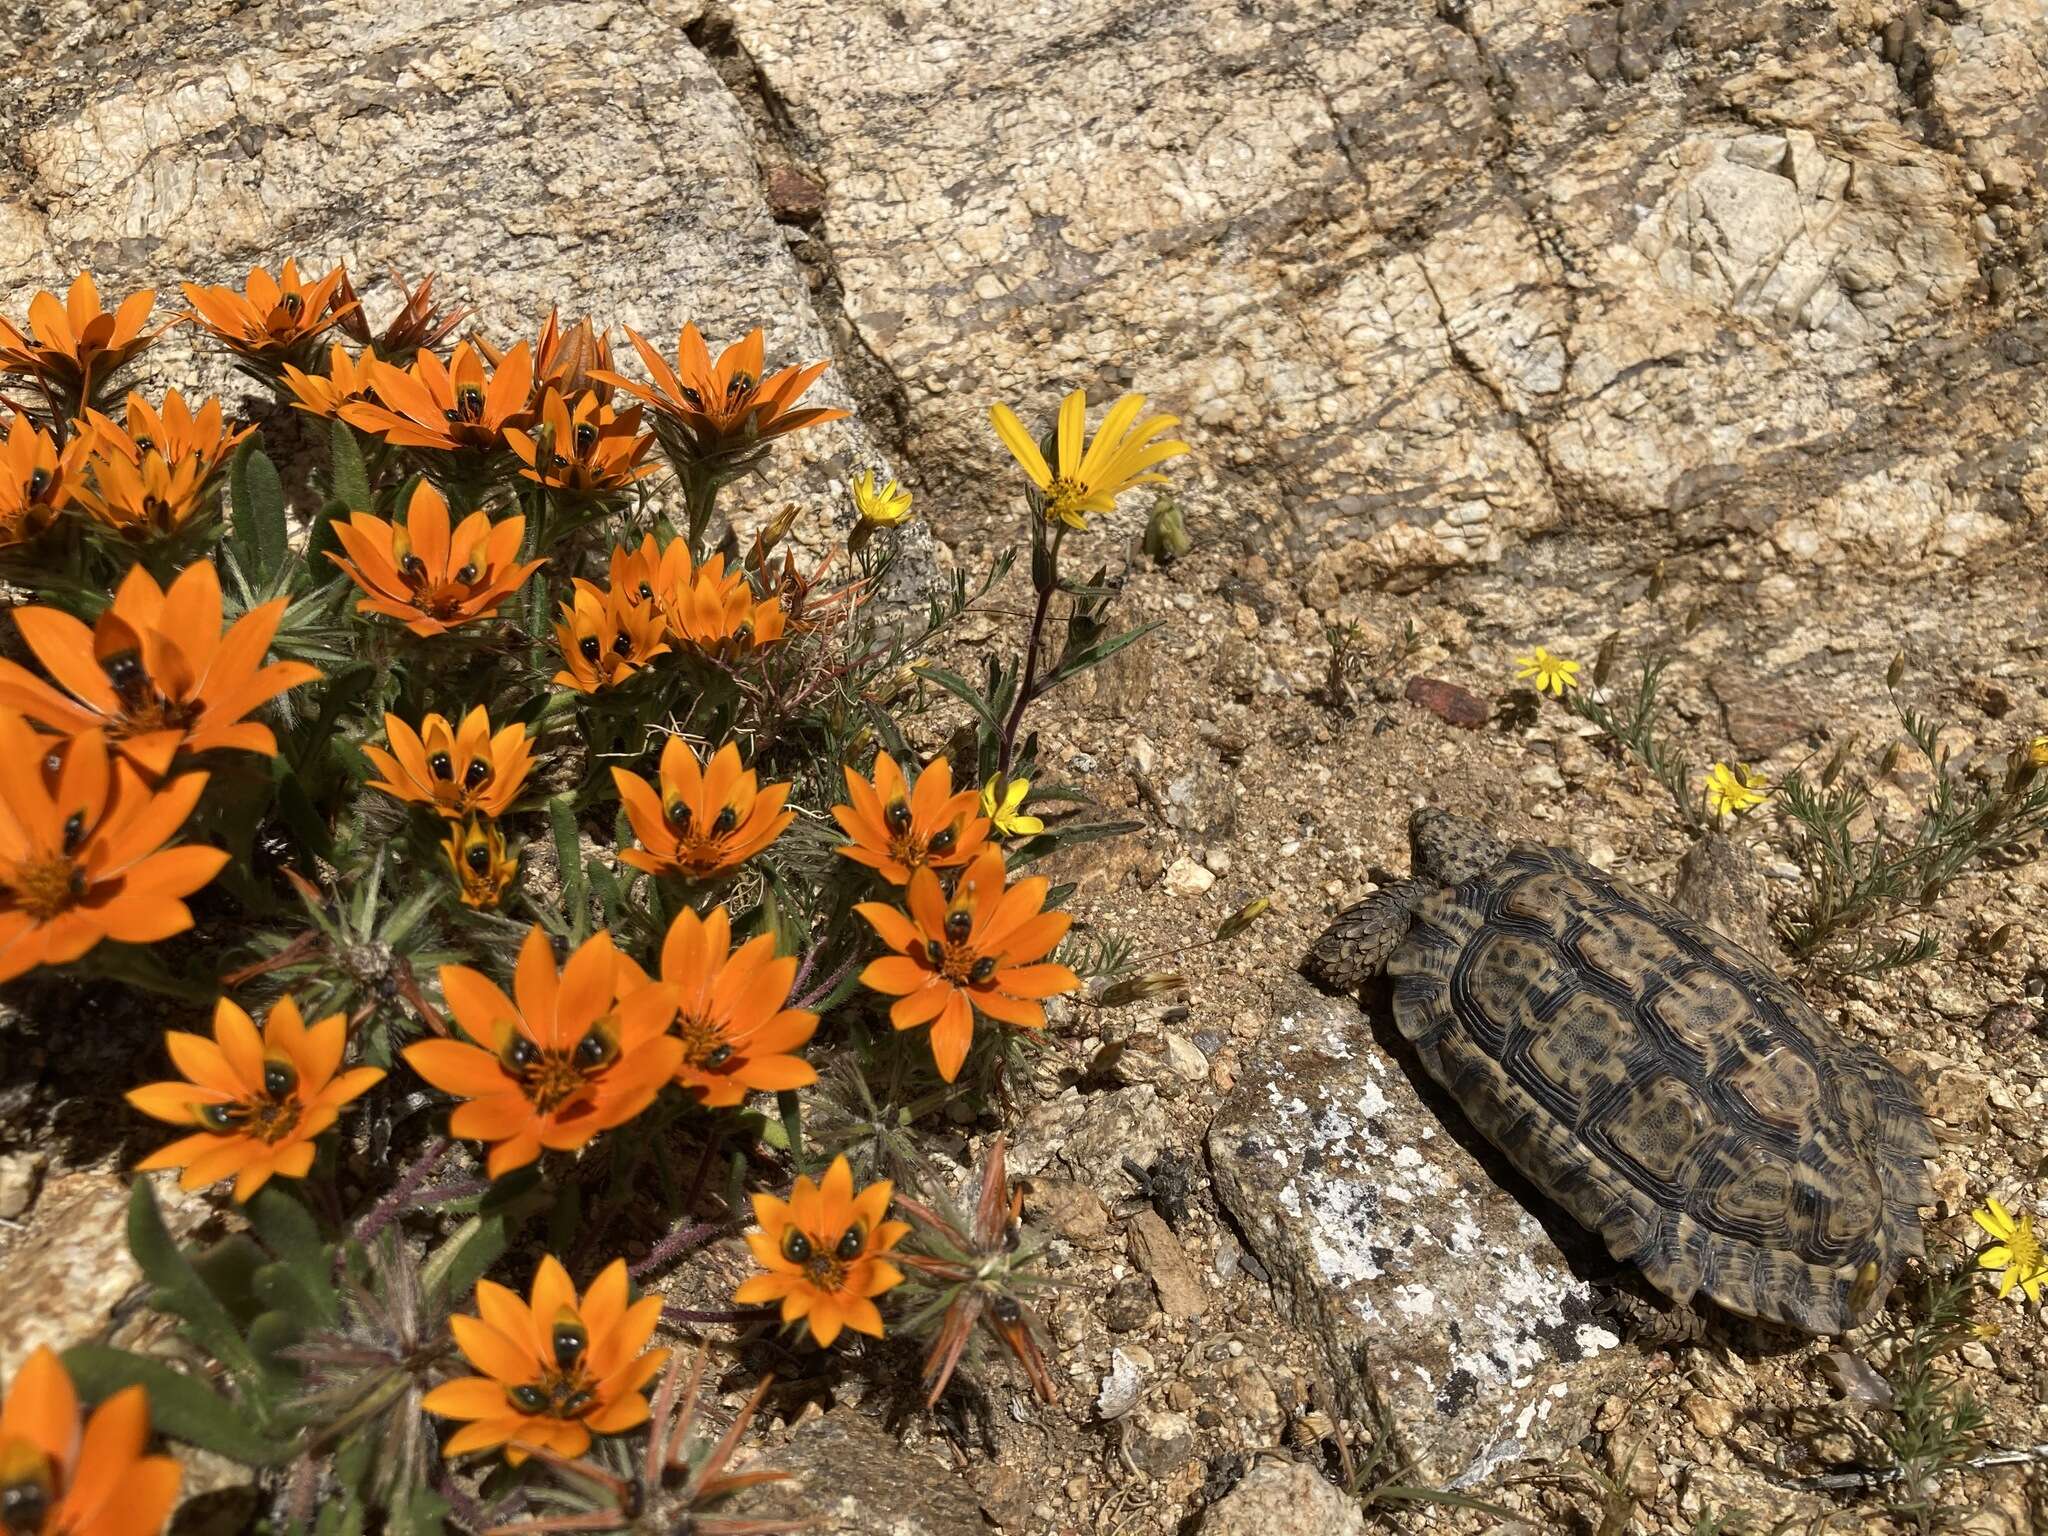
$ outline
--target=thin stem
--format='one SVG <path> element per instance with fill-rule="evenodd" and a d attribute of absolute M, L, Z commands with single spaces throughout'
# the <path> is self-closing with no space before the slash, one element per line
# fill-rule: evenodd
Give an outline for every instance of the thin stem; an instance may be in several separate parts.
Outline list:
<path fill-rule="evenodd" d="M 480 1178 L 449 1183 L 418 1190 L 408 1202 L 405 1209 L 423 1209 L 431 1206 L 474 1197 L 485 1193 L 491 1186 L 491 1180 Z"/>
<path fill-rule="evenodd" d="M 1027 641 L 1023 671 L 1016 700 L 1001 737 L 998 766 L 1000 775 L 1007 780 L 1013 757 L 1015 741 L 1024 715 L 1035 694 L 1041 644 L 1052 598 L 1058 587 L 1058 554 L 1066 529 L 1063 523 L 1054 526 L 1048 541 L 1034 550 L 1034 585 L 1037 589 L 1037 597 Z M 1043 556 L 1042 568 L 1037 557 L 1041 552 Z"/>
<path fill-rule="evenodd" d="M 406 1207 L 424 1180 L 433 1173 L 452 1148 L 452 1144 L 446 1136 L 435 1139 L 413 1163 L 406 1168 L 390 1192 L 362 1218 L 354 1234 L 356 1240 L 366 1245 Z"/>
<path fill-rule="evenodd" d="M 694 1251 L 720 1236 L 738 1230 L 737 1226 L 724 1223 L 706 1222 L 692 1224 L 678 1229 L 653 1247 L 647 1256 L 630 1267 L 629 1274 L 635 1280 L 679 1257 Z"/>
<path fill-rule="evenodd" d="M 771 1320 L 778 1315 L 775 1308 L 744 1308 L 717 1310 L 696 1310 L 670 1305 L 662 1309 L 661 1320 L 673 1325 L 712 1324 L 743 1325 Z"/>
<path fill-rule="evenodd" d="M 815 1011 L 816 1005 L 831 995 L 862 960 L 861 956 L 855 955 L 842 964 L 835 972 L 816 987 L 792 1001 L 791 1007 L 808 1011 Z"/>

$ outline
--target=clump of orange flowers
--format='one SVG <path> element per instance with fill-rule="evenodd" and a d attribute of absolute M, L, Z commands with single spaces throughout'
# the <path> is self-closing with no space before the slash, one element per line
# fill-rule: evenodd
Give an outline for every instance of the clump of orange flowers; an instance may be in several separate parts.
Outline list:
<path fill-rule="evenodd" d="M 965 865 L 983 849 L 991 830 L 989 821 L 979 813 L 979 798 L 972 788 L 955 792 L 950 761 L 942 755 L 923 768 L 913 790 L 892 756 L 878 752 L 870 779 L 847 767 L 842 768 L 850 803 L 833 806 L 832 813 L 850 840 L 838 849 L 843 856 L 873 869 L 892 885 L 905 885 L 919 868 L 946 869 Z"/>
<path fill-rule="evenodd" d="M 669 927 L 660 958 L 662 984 L 670 990 L 677 1008 L 677 1033 L 684 1046 L 675 1081 L 707 1108 L 739 1105 L 751 1091 L 792 1091 L 816 1083 L 816 1070 L 794 1053 L 813 1036 L 818 1024 L 817 1013 L 788 1005 L 797 974 L 797 960 L 777 954 L 774 936 L 764 933 L 733 947 L 730 915 L 723 904 L 702 918 L 686 907 Z"/>
<path fill-rule="evenodd" d="M 75 436 L 60 450 L 52 433 L 37 427 L 25 413 L 17 413 L 0 443 L 0 549 L 26 543 L 46 531 L 73 498 L 88 444 Z"/>
<path fill-rule="evenodd" d="M 671 735 L 662 751 L 659 769 L 660 790 L 639 775 L 615 766 L 612 775 L 640 848 L 622 851 L 621 861 L 650 873 L 679 875 L 692 880 L 709 880 L 730 874 L 776 840 L 796 816 L 785 804 L 790 786 L 785 783 L 760 784 L 754 771 L 742 767 L 737 744 L 727 741 L 705 766 L 681 737 Z"/>
<path fill-rule="evenodd" d="M 764 378 L 765 334 L 758 328 L 724 350 L 714 363 L 704 338 L 694 324 L 685 324 L 679 335 L 677 363 L 672 367 L 656 348 L 629 327 L 626 332 L 652 380 L 646 385 L 601 368 L 592 377 L 636 395 L 654 410 L 672 455 L 684 462 L 709 463 L 743 454 L 776 437 L 848 415 L 838 408 L 799 408 L 797 403 L 829 366 L 829 362 L 787 366 Z"/>
<path fill-rule="evenodd" d="M 647 984 L 644 974 L 618 954 L 608 933 L 601 931 L 580 945 L 558 972 L 546 932 L 536 923 L 522 945 L 510 997 L 493 981 L 470 967 L 451 965 L 439 969 L 443 995 L 464 1039 L 425 1040 L 405 1048 L 405 1059 L 426 1081 L 463 1101 L 450 1116 L 450 1135 L 489 1143 L 488 1172 L 493 1179 L 535 1160 L 542 1149 L 572 1150 L 641 1113 L 678 1070 L 684 1045 L 667 1031 L 676 1007 L 667 988 Z"/>
<path fill-rule="evenodd" d="M 27 378 L 49 392 L 58 415 L 69 416 L 95 402 L 116 372 L 132 360 L 176 321 L 145 330 L 156 297 L 153 289 L 140 290 L 124 298 L 112 313 L 103 309 L 96 284 L 89 273 L 80 272 L 61 301 L 52 292 L 40 292 L 30 301 L 26 332 L 0 316 L 0 374 Z"/>
<path fill-rule="evenodd" d="M 840 1154 L 817 1184 L 804 1175 L 796 1178 L 788 1201 L 760 1192 L 751 1196 L 759 1229 L 746 1234 L 747 1244 L 764 1273 L 744 1281 L 734 1295 L 742 1306 L 778 1301 L 784 1324 L 803 1323 L 818 1345 L 830 1346 L 844 1329 L 882 1338 L 885 1324 L 873 1299 L 903 1282 L 903 1272 L 886 1256 L 910 1230 L 909 1223 L 885 1219 L 894 1187 L 884 1179 L 855 1192 L 850 1163 Z"/>
<path fill-rule="evenodd" d="M 394 713 L 385 713 L 387 749 L 366 743 L 360 748 L 382 777 L 370 780 L 368 786 L 455 820 L 474 815 L 502 817 L 519 796 L 533 765 L 533 748 L 528 726 L 514 721 L 493 733 L 486 706 L 473 707 L 456 726 L 439 713 L 427 713 L 417 730 Z"/>
<path fill-rule="evenodd" d="M 260 1032 L 248 1014 L 226 997 L 216 1004 L 213 1040 L 184 1031 L 167 1031 L 165 1044 L 184 1079 L 147 1084 L 125 1095 L 134 1108 L 167 1123 L 193 1128 L 191 1133 L 139 1162 L 137 1171 L 182 1168 L 180 1185 L 188 1190 L 233 1177 L 235 1200 L 247 1201 L 274 1176 L 302 1178 L 312 1169 L 318 1137 L 336 1122 L 340 1110 L 385 1077 L 384 1069 L 366 1066 L 340 1071 L 347 1040 L 347 1019 L 339 1012 L 306 1026 L 295 1001 L 289 995 L 272 1004 Z"/>
<path fill-rule="evenodd" d="M 228 748 L 274 756 L 278 748 L 270 727 L 246 717 L 274 697 L 322 676 L 311 664 L 289 661 L 263 664 L 287 603 L 284 597 L 259 605 L 222 630 L 222 591 L 213 563 L 201 559 L 182 570 L 165 590 L 141 565 L 133 566 L 92 628 L 57 608 L 31 604 L 13 610 L 13 621 L 29 648 L 61 689 L 14 662 L 0 659 L 0 704 L 20 711 L 40 726 L 69 734 L 100 728 L 123 756 L 153 781 L 164 776 L 177 756 Z"/>
<path fill-rule="evenodd" d="M 1045 878 L 1032 876 L 1007 885 L 1003 855 L 986 847 L 965 871 L 950 899 L 929 867 L 918 868 L 909 880 L 907 911 L 875 902 L 860 903 L 855 909 L 895 953 L 870 962 L 860 975 L 864 986 L 893 997 L 890 1020 L 897 1031 L 931 1025 L 931 1048 L 941 1078 L 954 1081 L 969 1051 L 977 1014 L 1013 1028 L 1038 1029 L 1045 1025 L 1043 999 L 1078 989 L 1080 978 L 1066 965 L 1045 960 L 1071 927 L 1070 913 L 1042 910 L 1049 886 Z"/>
<path fill-rule="evenodd" d="M 624 1260 L 613 1260 L 580 1296 L 559 1261 L 549 1254 L 540 1261 L 527 1299 L 487 1279 L 478 1282 L 475 1298 L 480 1316 L 454 1315 L 449 1321 L 457 1346 L 477 1373 L 448 1381 L 428 1392 L 421 1403 L 429 1411 L 464 1423 L 442 1448 L 447 1457 L 502 1448 L 506 1462 L 516 1466 L 537 1450 L 572 1459 L 588 1450 L 593 1436 L 633 1430 L 651 1416 L 644 1390 L 669 1356 L 667 1348 L 646 1349 L 663 1307 L 658 1294 L 629 1303 L 629 1278 Z"/>
<path fill-rule="evenodd" d="M 332 526 L 347 555 L 327 554 L 366 595 L 357 604 L 358 611 L 395 617 L 417 636 L 432 637 L 467 623 L 495 617 L 500 604 L 546 561 L 520 562 L 517 558 L 525 532 L 525 517 L 516 515 L 493 524 L 484 510 L 473 511 L 451 530 L 448 502 L 428 481 L 421 480 L 412 495 L 402 523 L 383 520 L 368 512 L 355 512 L 346 522 L 337 518 Z"/>
<path fill-rule="evenodd" d="M 373 397 L 342 404 L 337 412 L 344 421 L 395 446 L 445 451 L 491 451 L 504 447 L 506 429 L 531 422 L 533 370 L 531 350 L 523 341 L 487 371 L 483 354 L 469 342 L 459 343 L 447 363 L 425 348 L 419 350 L 411 367 L 404 370 L 378 360 L 369 364 Z"/>
<path fill-rule="evenodd" d="M 144 1386 L 122 1388 L 97 1405 L 81 1426 L 77 1392 L 60 1358 L 47 1347 L 37 1347 L 21 1365 L 0 1404 L 0 1529 L 12 1536 L 154 1536 L 163 1529 L 176 1503 L 183 1473 L 171 1457 L 145 1455 L 150 1429 L 150 1407 Z"/>
<path fill-rule="evenodd" d="M 39 736 L 19 713 L 0 706 L 0 982 L 35 968 L 77 960 L 106 938 L 135 944 L 155 942 L 192 927 L 193 917 L 183 899 L 211 881 L 229 855 L 212 847 L 166 847 L 196 805 L 208 775 L 185 773 L 154 790 L 132 766 L 110 754 L 105 731 L 90 728 L 58 743 Z"/>
<path fill-rule="evenodd" d="M 228 286 L 181 285 L 200 325 L 238 355 L 259 367 L 272 369 L 303 359 L 312 343 L 357 307 L 342 291 L 347 278 L 341 265 L 311 282 L 301 279 L 295 260 L 287 259 L 276 277 L 260 267 L 252 268 L 240 293 Z"/>

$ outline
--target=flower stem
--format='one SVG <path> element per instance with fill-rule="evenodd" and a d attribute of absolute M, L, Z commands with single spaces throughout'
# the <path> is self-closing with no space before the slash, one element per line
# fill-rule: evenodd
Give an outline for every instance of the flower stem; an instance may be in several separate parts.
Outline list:
<path fill-rule="evenodd" d="M 715 1324 L 744 1325 L 773 1319 L 777 1314 L 775 1309 L 765 1307 L 716 1310 L 696 1310 L 671 1305 L 662 1308 L 661 1321 L 674 1325 Z"/>
<path fill-rule="evenodd" d="M 1041 527 L 1034 542 L 1033 579 L 1037 597 L 1026 646 L 1023 673 L 1014 705 L 1002 732 L 998 763 L 999 773 L 1006 781 L 1012 764 L 1015 743 L 1026 709 L 1035 697 L 1040 649 L 1053 595 L 1058 589 L 1058 554 L 1066 529 L 1066 524 L 1055 524 L 1048 538 Z"/>
<path fill-rule="evenodd" d="M 451 1149 L 452 1144 L 447 1137 L 439 1137 L 429 1144 L 422 1154 L 406 1168 L 390 1192 L 361 1219 L 354 1234 L 356 1241 L 367 1244 L 406 1207 L 425 1179 L 432 1174 Z"/>
<path fill-rule="evenodd" d="M 739 1228 L 726 1224 L 707 1222 L 692 1224 L 679 1228 L 653 1247 L 647 1256 L 630 1267 L 629 1274 L 636 1280 L 675 1259 L 702 1247 L 721 1235 Z"/>

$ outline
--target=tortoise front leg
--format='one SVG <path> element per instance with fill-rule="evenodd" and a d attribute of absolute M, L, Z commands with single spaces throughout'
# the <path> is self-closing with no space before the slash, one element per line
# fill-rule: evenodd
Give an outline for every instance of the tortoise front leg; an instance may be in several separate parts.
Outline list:
<path fill-rule="evenodd" d="M 1356 994 L 1370 977 L 1378 973 L 1405 939 L 1411 925 L 1414 907 L 1436 887 L 1424 881 L 1409 879 L 1393 883 L 1342 912 L 1316 942 L 1301 966 L 1305 976 L 1326 989 L 1347 994 Z"/>

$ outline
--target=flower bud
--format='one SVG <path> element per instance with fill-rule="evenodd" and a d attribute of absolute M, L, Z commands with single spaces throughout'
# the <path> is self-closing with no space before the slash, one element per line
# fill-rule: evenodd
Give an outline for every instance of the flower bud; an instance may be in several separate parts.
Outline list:
<path fill-rule="evenodd" d="M 1123 1007 L 1151 998 L 1186 989 L 1185 978 L 1175 973 L 1149 973 L 1123 979 L 1105 988 L 1096 999 L 1098 1005 L 1104 1007 Z"/>
<path fill-rule="evenodd" d="M 1895 690 L 1902 680 L 1906 666 L 1906 655 L 1901 651 L 1895 655 L 1885 675 L 1887 689 Z"/>
<path fill-rule="evenodd" d="M 1259 895 L 1223 921 L 1215 931 L 1214 940 L 1220 942 L 1234 937 L 1248 928 L 1271 907 L 1271 895 Z"/>
<path fill-rule="evenodd" d="M 1895 771 L 1899 764 L 1902 754 L 1902 745 L 1894 740 L 1881 759 L 1878 772 L 1880 777 L 1888 776 Z"/>
<path fill-rule="evenodd" d="M 1179 505 L 1170 497 L 1162 496 L 1157 499 L 1147 524 L 1143 540 L 1143 550 L 1158 565 L 1167 565 L 1189 552 L 1192 546 Z"/>

